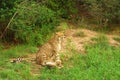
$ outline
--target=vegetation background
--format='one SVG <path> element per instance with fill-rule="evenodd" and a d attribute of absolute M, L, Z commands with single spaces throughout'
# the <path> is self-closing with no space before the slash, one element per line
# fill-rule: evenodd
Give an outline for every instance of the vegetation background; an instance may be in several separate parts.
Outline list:
<path fill-rule="evenodd" d="M 29 54 L 30 53 L 34 53 L 39 49 L 35 46 L 40 46 L 42 45 L 50 39 L 56 31 L 59 31 L 57 29 L 60 24 L 60 23 L 65 21 L 69 23 L 75 24 L 80 27 L 76 27 L 78 28 L 85 28 L 104 33 L 110 33 L 113 31 L 112 30 L 116 29 L 116 33 L 118 30 L 118 36 L 120 32 L 120 0 L 0 0 L 0 71 L 0 80 L 49 80 L 61 80 L 65 79 L 70 80 L 92 80 L 90 79 L 97 80 L 119 80 L 120 76 L 120 68 L 119 70 L 120 64 L 120 47 L 114 47 L 109 45 L 108 42 L 107 38 L 105 36 L 99 37 L 95 39 L 97 43 L 93 45 L 89 45 L 85 46 L 86 52 L 87 50 L 88 55 L 83 55 L 77 56 L 78 52 L 74 50 L 74 47 L 71 52 L 67 50 L 66 54 L 70 53 L 73 57 L 72 58 L 70 57 L 68 62 L 64 64 L 66 64 L 64 69 L 62 70 L 55 69 L 49 70 L 47 68 L 43 68 L 40 72 L 42 73 L 41 75 L 33 76 L 31 74 L 31 68 L 34 68 L 33 67 L 30 63 L 12 64 L 7 61 L 11 58 L 14 58 Z M 114 40 L 120 42 L 120 37 L 114 37 Z M 66 24 L 61 24 L 64 28 L 62 29 L 67 29 Z M 74 65 L 74 67 L 68 67 L 69 63 Z M 76 35 L 80 36 L 85 34 L 84 33 L 79 33 Z"/>

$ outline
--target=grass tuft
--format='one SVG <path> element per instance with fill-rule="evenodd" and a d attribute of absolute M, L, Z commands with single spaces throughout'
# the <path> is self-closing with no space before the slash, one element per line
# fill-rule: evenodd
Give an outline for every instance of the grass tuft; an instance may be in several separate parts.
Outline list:
<path fill-rule="evenodd" d="M 38 48 L 32 46 L 26 45 L 19 45 L 15 47 L 11 47 L 10 49 L 5 49 L 0 51 L 1 54 L 0 57 L 5 58 L 14 58 L 27 55 L 31 53 L 35 53 L 38 49 Z"/>
<path fill-rule="evenodd" d="M 83 31 L 78 31 L 80 32 L 76 32 L 73 36 L 78 37 L 85 37 L 86 36 Z"/>
<path fill-rule="evenodd" d="M 120 42 L 120 37 L 114 37 L 113 39 L 119 42 Z"/>

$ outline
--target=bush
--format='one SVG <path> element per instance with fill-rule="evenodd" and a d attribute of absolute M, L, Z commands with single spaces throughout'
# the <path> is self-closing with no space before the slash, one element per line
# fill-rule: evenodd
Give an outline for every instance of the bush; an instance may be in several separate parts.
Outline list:
<path fill-rule="evenodd" d="M 56 26 L 59 24 L 59 19 L 58 21 L 56 14 L 55 16 L 55 12 L 44 6 L 32 1 L 28 1 L 23 4 L 18 6 L 17 13 L 16 17 L 13 20 L 10 27 L 9 28 L 9 32 L 8 30 L 9 37 L 8 35 L 6 36 L 10 38 L 9 39 L 19 42 L 31 44 L 41 45 L 42 44 L 50 38 L 50 34 L 51 36 L 53 31 L 54 33 L 55 27 Z"/>
<path fill-rule="evenodd" d="M 16 9 L 17 2 L 18 3 L 22 0 L 0 0 L 0 35 L 1 35 L 5 27 L 9 21 L 9 20 L 12 16 Z"/>
<path fill-rule="evenodd" d="M 70 13 L 71 14 L 77 13 L 77 8 L 75 8 L 76 6 L 76 0 L 46 0 L 45 2 L 46 6 L 54 11 L 56 11 L 58 15 L 62 17 L 63 18 L 69 18 L 70 17 Z"/>
<path fill-rule="evenodd" d="M 0 3 L 0 21 L 6 21 L 6 19 L 10 19 L 10 18 L 13 14 L 15 11 L 15 7 L 17 3 L 19 3 L 20 0 L 19 1 L 17 0 L 1 0 Z"/>
<path fill-rule="evenodd" d="M 120 8 L 119 10 L 120 6 L 119 3 L 120 5 L 120 0 L 85 0 L 84 2 L 86 5 L 90 14 L 95 18 L 97 18 L 95 19 L 99 22 L 97 23 L 101 25 L 99 26 L 106 26 L 104 27 L 108 26 L 105 24 L 112 23 L 119 23 L 120 17 Z"/>

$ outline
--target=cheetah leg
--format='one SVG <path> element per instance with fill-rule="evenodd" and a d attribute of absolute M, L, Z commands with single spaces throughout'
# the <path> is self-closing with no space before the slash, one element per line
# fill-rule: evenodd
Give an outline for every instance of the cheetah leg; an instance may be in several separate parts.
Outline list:
<path fill-rule="evenodd" d="M 58 67 L 58 68 L 62 68 L 63 67 L 62 62 L 60 59 L 60 55 L 58 53 L 56 56 L 56 61 L 55 62 Z"/>

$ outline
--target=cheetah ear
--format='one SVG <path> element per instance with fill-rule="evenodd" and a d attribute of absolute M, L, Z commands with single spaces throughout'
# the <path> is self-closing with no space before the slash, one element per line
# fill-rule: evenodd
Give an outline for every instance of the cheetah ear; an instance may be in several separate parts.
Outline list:
<path fill-rule="evenodd" d="M 63 37 L 64 38 L 66 38 L 65 34 Z"/>
<path fill-rule="evenodd" d="M 64 36 L 64 33 L 62 32 L 56 32 L 55 34 L 59 36 Z"/>
<path fill-rule="evenodd" d="M 58 32 L 55 32 L 55 35 L 58 35 Z"/>
<path fill-rule="evenodd" d="M 64 34 L 62 37 L 63 41 L 66 37 Z"/>
<path fill-rule="evenodd" d="M 54 33 L 57 35 L 58 35 L 62 34 L 59 32 Z"/>

